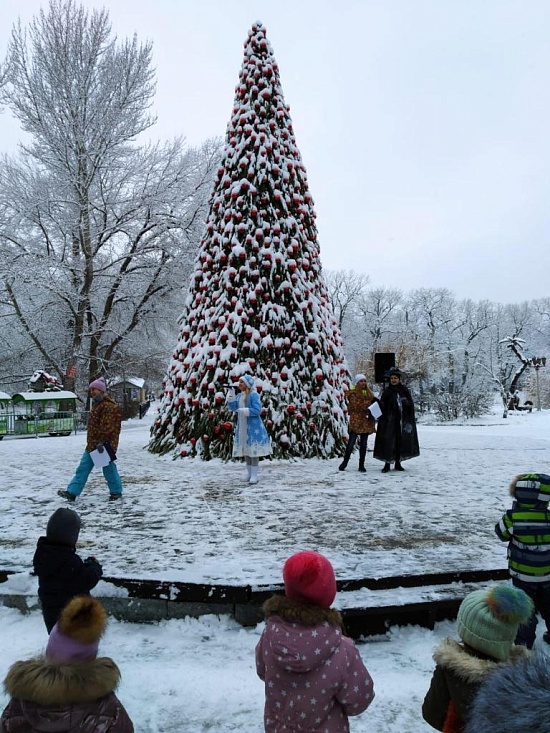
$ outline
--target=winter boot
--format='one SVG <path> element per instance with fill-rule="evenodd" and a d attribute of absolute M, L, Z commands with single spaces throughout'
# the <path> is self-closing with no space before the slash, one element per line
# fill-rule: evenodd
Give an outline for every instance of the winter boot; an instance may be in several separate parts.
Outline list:
<path fill-rule="evenodd" d="M 245 472 L 243 475 L 243 479 L 246 481 L 250 481 L 251 475 L 251 464 L 247 462 L 246 461 Z"/>
<path fill-rule="evenodd" d="M 249 467 L 250 471 L 250 475 L 249 484 L 254 484 L 258 483 L 258 465 L 250 465 Z"/>
<path fill-rule="evenodd" d="M 342 462 L 339 466 L 339 471 L 343 471 L 346 470 L 349 461 L 354 447 L 355 440 L 350 440 L 347 445 L 344 457 Z"/>
<path fill-rule="evenodd" d="M 59 496 L 71 502 L 75 502 L 76 496 L 72 494 L 65 490 L 58 490 L 57 493 Z"/>
<path fill-rule="evenodd" d="M 381 472 L 384 473 L 386 473 L 390 471 L 390 463 L 388 463 L 386 462 Z"/>
<path fill-rule="evenodd" d="M 366 444 L 364 448 L 360 446 L 359 455 L 359 469 L 357 469 L 361 472 L 366 472 L 365 464 L 366 452 Z"/>
<path fill-rule="evenodd" d="M 399 471 L 403 471 L 405 470 L 399 461 L 396 461 L 395 463 L 394 470 Z"/>

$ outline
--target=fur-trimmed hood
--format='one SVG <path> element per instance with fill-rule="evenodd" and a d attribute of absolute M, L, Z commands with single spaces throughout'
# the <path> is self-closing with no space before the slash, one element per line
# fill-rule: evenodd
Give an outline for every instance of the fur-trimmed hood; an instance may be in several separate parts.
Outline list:
<path fill-rule="evenodd" d="M 525 731 L 532 733 L 548 733 L 550 729 L 550 657 L 546 653 L 538 652 L 512 665 L 500 665 L 498 669 L 480 689 L 473 703 L 464 733 L 521 733 Z"/>
<path fill-rule="evenodd" d="M 303 604 L 285 597 L 287 596 L 274 595 L 264 603 L 263 608 L 266 618 L 276 615 L 285 621 L 298 623 L 311 626 L 327 622 L 331 626 L 344 630 L 343 621 L 340 612 L 335 609 L 325 609 L 316 605 Z"/>
<path fill-rule="evenodd" d="M 266 642 L 278 664 L 287 671 L 302 674 L 318 668 L 326 662 L 338 649 L 342 641 L 342 623 L 340 613 L 333 609 L 324 609 L 318 606 L 301 604 L 282 596 L 273 596 L 264 605 L 267 621 L 264 633 Z M 304 640 L 304 627 L 308 629 L 310 635 L 314 634 L 316 641 L 315 645 L 307 645 Z"/>
<path fill-rule="evenodd" d="M 87 663 L 62 665 L 50 663 L 44 656 L 33 659 L 14 663 L 10 668 L 4 682 L 4 688 L 11 697 L 45 706 L 60 706 L 75 703 L 92 702 L 107 695 L 116 689 L 120 681 L 120 670 L 113 660 L 107 657 L 96 659 Z"/>
<path fill-rule="evenodd" d="M 440 667 L 450 671 L 465 682 L 473 685 L 482 683 L 488 675 L 496 670 L 503 663 L 479 654 L 453 639 L 447 638 L 434 651 L 433 658 Z M 522 646 L 513 646 L 509 660 L 513 662 L 526 657 L 530 653 Z"/>

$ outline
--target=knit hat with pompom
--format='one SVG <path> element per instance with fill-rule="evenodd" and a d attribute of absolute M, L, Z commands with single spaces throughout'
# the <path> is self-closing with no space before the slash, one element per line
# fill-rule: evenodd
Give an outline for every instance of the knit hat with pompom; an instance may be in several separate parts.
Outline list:
<path fill-rule="evenodd" d="M 46 649 L 45 655 L 50 662 L 58 664 L 71 664 L 87 662 L 96 658 L 100 639 L 105 631 L 107 620 L 107 614 L 102 604 L 96 598 L 89 596 L 75 596 L 63 609 L 59 619 L 51 631 Z"/>
<path fill-rule="evenodd" d="M 488 589 L 474 591 L 465 597 L 459 609 L 457 617 L 457 626 L 458 634 L 464 643 L 476 650 L 500 661 L 507 659 L 514 644 L 519 625 L 527 623 L 534 610 L 533 602 L 525 592 L 510 585 L 501 584 Z"/>

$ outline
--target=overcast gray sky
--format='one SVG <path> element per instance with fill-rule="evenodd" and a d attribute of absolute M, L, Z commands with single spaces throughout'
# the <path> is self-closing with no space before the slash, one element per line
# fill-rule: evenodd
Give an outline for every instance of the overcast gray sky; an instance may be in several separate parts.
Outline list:
<path fill-rule="evenodd" d="M 83 6 L 108 8 L 115 34 L 153 40 L 158 87 L 154 136 L 161 139 L 183 134 L 192 145 L 210 136 L 224 136 L 242 61 L 242 45 L 253 22 L 263 21 L 280 68 L 281 79 L 315 202 L 323 267 L 330 269 L 351 269 L 369 274 L 372 285 L 401 288 L 447 287 L 459 297 L 509 302 L 550 296 L 550 265 L 550 0 L 262 0 L 109 0 L 105 2 L 83 1 Z M 0 3 L 0 52 L 4 56 L 10 30 L 18 16 L 26 23 L 46 1 L 26 0 L 21 3 Z M 14 152 L 20 131 L 6 112 L 0 118 L 0 150 Z"/>

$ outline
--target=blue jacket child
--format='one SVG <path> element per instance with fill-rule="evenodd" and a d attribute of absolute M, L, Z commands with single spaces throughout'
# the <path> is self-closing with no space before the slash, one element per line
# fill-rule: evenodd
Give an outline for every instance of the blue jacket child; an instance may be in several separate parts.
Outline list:
<path fill-rule="evenodd" d="M 59 508 L 51 516 L 47 525 L 46 536 L 39 537 L 33 560 L 34 573 L 38 578 L 38 592 L 45 624 L 49 633 L 57 621 L 63 608 L 75 595 L 89 595 L 89 591 L 96 586 L 103 574 L 102 567 L 93 556 L 83 560 L 77 555 L 75 546 L 80 532 L 81 522 L 79 515 L 71 509 Z"/>

